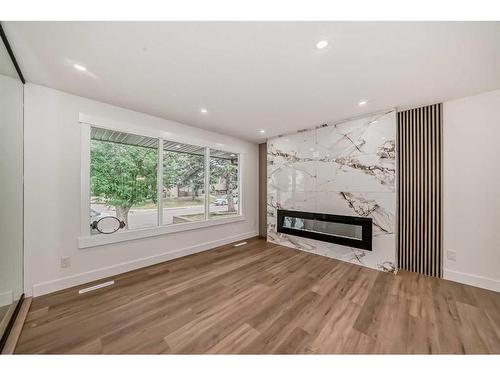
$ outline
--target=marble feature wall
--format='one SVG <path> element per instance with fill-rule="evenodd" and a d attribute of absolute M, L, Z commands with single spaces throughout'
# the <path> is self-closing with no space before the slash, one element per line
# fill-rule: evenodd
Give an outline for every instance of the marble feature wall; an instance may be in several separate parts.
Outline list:
<path fill-rule="evenodd" d="M 383 113 L 341 123 L 323 126 L 268 140 L 267 145 L 267 235 L 268 241 L 329 257 L 342 260 L 389 272 L 395 272 L 396 264 L 396 111 L 388 111 Z M 284 209 L 364 217 L 373 218 L 373 251 L 368 251 L 276 232 L 277 209 Z"/>

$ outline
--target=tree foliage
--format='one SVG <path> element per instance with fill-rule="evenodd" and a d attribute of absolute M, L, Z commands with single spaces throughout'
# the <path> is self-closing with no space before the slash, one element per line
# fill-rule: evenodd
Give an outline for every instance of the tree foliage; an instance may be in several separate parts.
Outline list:
<path fill-rule="evenodd" d="M 91 187 L 93 195 L 101 197 L 107 205 L 115 207 L 118 218 L 128 224 L 128 212 L 132 206 L 151 200 L 156 203 L 157 191 L 157 149 L 93 140 L 91 140 Z"/>
<path fill-rule="evenodd" d="M 174 187 L 182 187 L 191 186 L 193 193 L 193 199 L 200 194 L 204 184 L 204 159 L 203 155 L 198 155 L 175 152 L 166 152 L 164 158 L 164 168 L 163 183 L 166 189 L 170 189 Z"/>
<path fill-rule="evenodd" d="M 233 193 L 237 191 L 238 179 L 238 170 L 236 160 L 232 160 L 217 158 L 210 158 L 210 184 L 213 185 L 218 183 L 223 182 L 226 188 L 227 199 L 228 203 L 228 212 L 234 212 L 235 208 L 233 200 Z"/>

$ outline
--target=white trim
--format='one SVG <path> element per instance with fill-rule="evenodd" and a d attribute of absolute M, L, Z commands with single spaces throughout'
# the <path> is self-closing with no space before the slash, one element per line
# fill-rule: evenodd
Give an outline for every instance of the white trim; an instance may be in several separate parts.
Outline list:
<path fill-rule="evenodd" d="M 244 212 L 242 208 L 243 204 L 243 198 L 242 200 L 243 194 L 243 184 L 241 183 L 242 179 L 242 156 L 241 154 L 237 154 L 238 166 L 237 184 L 238 188 L 238 214 L 241 215 L 243 211 Z"/>
<path fill-rule="evenodd" d="M 453 281 L 486 289 L 498 292 L 500 292 L 500 280 L 493 279 L 471 274 L 451 270 L 445 268 L 443 271 L 443 277 L 444 279 Z"/>
<path fill-rule="evenodd" d="M 163 139 L 159 137 L 158 142 L 158 155 L 157 178 L 157 225 L 162 227 L 163 221 L 163 176 L 164 160 Z"/>
<path fill-rule="evenodd" d="M 245 216 L 239 215 L 230 217 L 194 222 L 166 225 L 159 227 L 155 227 L 143 229 L 129 230 L 112 234 L 101 234 L 82 236 L 78 238 L 78 249 L 100 246 L 120 242 L 173 233 L 196 229 L 204 228 L 219 225 L 232 223 L 246 220 Z"/>
<path fill-rule="evenodd" d="M 209 219 L 210 195 L 210 149 L 209 147 L 205 147 L 204 152 L 204 219 L 207 220 Z"/>
<path fill-rule="evenodd" d="M 158 263 L 208 250 L 212 248 L 253 237 L 257 235 L 257 231 L 252 231 L 246 233 L 203 243 L 193 246 L 143 258 L 137 259 L 119 264 L 90 271 L 33 285 L 32 292 L 33 296 L 35 297 L 71 287 L 91 282 L 140 268 L 150 266 Z"/>
<path fill-rule="evenodd" d="M 81 215 L 81 228 L 80 232 L 82 236 L 90 236 L 90 147 L 91 127 L 87 124 L 82 124 L 81 129 L 81 207 L 80 211 Z"/>

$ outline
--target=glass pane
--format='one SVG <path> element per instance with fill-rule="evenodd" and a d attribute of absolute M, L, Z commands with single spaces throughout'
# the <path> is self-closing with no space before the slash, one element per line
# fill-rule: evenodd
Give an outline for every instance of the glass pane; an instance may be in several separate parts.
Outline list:
<path fill-rule="evenodd" d="M 23 292 L 23 86 L 10 59 L 7 49 L 0 39 L 0 194 L 1 198 L 0 203 L 0 336 L 1 338 L 13 315 L 18 302 Z"/>
<path fill-rule="evenodd" d="M 204 175 L 205 166 L 204 157 L 205 148 L 174 142 L 164 141 L 163 172 L 163 224 L 168 225 L 204 220 L 205 218 Z"/>
<path fill-rule="evenodd" d="M 302 230 L 310 232 L 322 233 L 342 237 L 360 240 L 362 240 L 362 226 L 358 225 L 323 221 L 312 219 L 308 219 L 285 216 L 283 220 L 283 227 L 293 229 Z"/>
<path fill-rule="evenodd" d="M 210 149 L 210 194 L 209 219 L 238 215 L 239 211 L 239 205 L 238 156 L 237 154 Z"/>
<path fill-rule="evenodd" d="M 90 223 L 94 223 L 91 233 L 112 233 L 111 226 L 117 231 L 158 226 L 157 201 L 157 181 L 158 139 L 97 128 L 92 128 L 91 135 L 91 200 Z M 114 221 L 102 218 L 111 216 L 118 218 L 123 224 L 122 226 L 108 225 Z"/>

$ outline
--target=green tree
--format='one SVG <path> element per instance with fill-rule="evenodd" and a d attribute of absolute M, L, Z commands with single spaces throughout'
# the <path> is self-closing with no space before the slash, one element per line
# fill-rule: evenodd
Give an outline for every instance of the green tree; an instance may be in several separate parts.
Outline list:
<path fill-rule="evenodd" d="M 193 192 L 192 200 L 194 200 L 200 193 L 204 184 L 204 176 L 203 172 L 204 168 L 204 157 L 199 155 L 175 152 L 166 152 L 165 157 L 163 183 L 166 188 L 170 189 L 173 187 L 182 188 L 180 187 L 190 186 Z"/>
<path fill-rule="evenodd" d="M 116 216 L 128 226 L 128 214 L 132 206 L 144 203 L 149 200 L 156 202 L 157 194 L 157 149 L 101 141 L 91 140 L 91 187 L 92 195 L 101 197 L 107 205 L 115 207 Z"/>
<path fill-rule="evenodd" d="M 224 183 L 226 190 L 228 205 L 228 212 L 234 212 L 236 211 L 233 199 L 233 193 L 237 191 L 238 177 L 238 171 L 237 160 L 231 160 L 219 158 L 210 158 L 210 184 L 213 185 L 218 183 L 222 181 Z"/>

